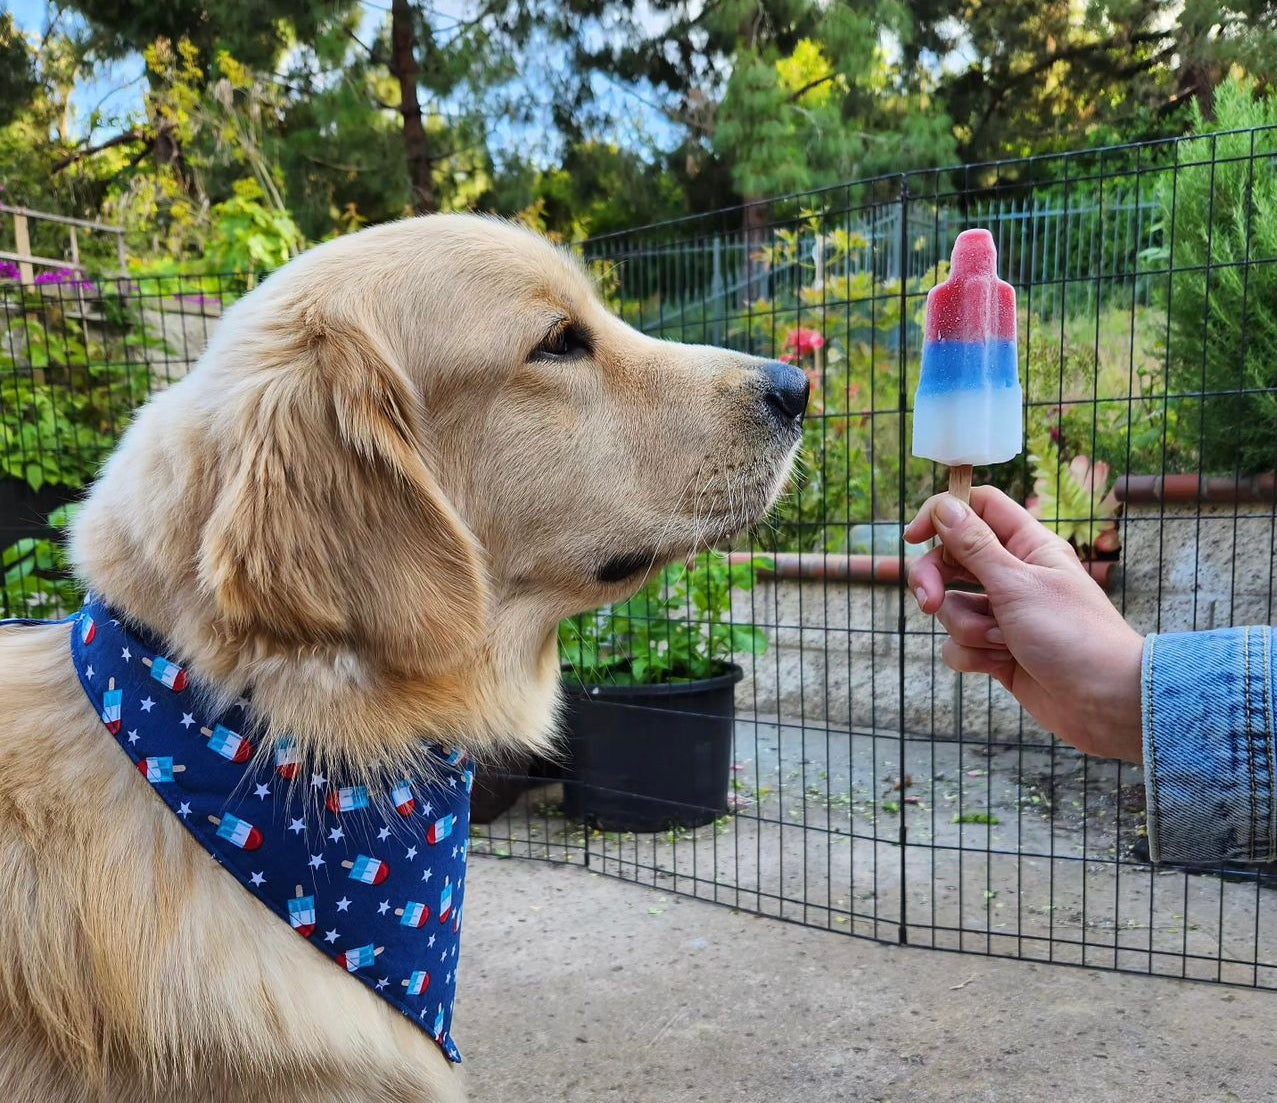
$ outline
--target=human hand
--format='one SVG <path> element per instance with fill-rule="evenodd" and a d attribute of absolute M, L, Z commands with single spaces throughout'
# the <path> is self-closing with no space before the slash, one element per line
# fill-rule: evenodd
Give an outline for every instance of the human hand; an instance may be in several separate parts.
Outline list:
<path fill-rule="evenodd" d="M 1005 686 L 1042 726 L 1084 752 L 1136 762 L 1142 761 L 1141 708 L 1142 637 L 1127 624 L 1082 565 L 1072 547 L 1000 491 L 991 487 L 974 487 L 969 507 L 946 493 L 931 498 L 904 532 L 906 541 L 920 543 L 938 536 L 953 563 L 945 563 L 939 546 L 911 565 L 908 582 L 923 611 L 936 616 L 949 635 L 943 646 L 943 661 L 957 672 L 990 674 Z M 985 593 L 946 592 L 947 584 L 975 581 Z"/>

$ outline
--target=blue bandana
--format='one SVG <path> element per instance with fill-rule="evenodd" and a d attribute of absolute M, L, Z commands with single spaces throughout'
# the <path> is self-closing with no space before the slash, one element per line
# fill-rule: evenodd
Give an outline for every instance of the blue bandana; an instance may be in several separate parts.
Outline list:
<path fill-rule="evenodd" d="M 125 627 L 112 611 L 90 596 L 73 621 L 72 651 L 77 674 L 100 719 L 157 794 L 197 840 L 243 886 L 312 945 L 406 1015 L 432 1037 L 451 1062 L 462 1060 L 450 1034 L 455 993 L 473 771 L 462 753 L 431 750 L 438 767 L 429 779 L 404 779 L 383 793 L 315 773 L 306 778 L 292 742 L 281 739 L 267 756 L 258 752 L 241 703 L 214 717 L 201 711 L 202 696 L 183 670 L 141 633 Z"/>

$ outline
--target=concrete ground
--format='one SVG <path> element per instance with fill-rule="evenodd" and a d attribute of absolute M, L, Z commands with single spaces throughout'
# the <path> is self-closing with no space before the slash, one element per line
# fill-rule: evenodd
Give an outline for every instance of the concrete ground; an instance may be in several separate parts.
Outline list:
<path fill-rule="evenodd" d="M 926 1101 L 965 1103 L 1092 1103 L 1258 1101 L 1277 1098 L 1277 993 L 888 946 L 748 915 L 576 868 L 538 862 L 474 857 L 467 880 L 464 959 L 456 1025 L 475 1103 L 690 1103 L 704 1101 L 883 1103 Z"/>

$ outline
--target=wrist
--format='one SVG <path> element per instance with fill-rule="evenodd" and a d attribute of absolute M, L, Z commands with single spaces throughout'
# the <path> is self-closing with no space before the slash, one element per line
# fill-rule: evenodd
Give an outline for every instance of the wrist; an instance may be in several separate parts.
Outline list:
<path fill-rule="evenodd" d="M 1124 625 L 1125 630 L 1109 649 L 1104 665 L 1105 673 L 1090 702 L 1093 753 L 1138 764 L 1143 762 L 1142 676 L 1144 637 Z"/>

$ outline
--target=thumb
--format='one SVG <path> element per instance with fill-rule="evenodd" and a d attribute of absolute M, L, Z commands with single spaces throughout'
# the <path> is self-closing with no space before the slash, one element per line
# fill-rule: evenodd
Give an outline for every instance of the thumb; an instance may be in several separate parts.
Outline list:
<path fill-rule="evenodd" d="M 988 524 L 967 505 L 952 495 L 942 494 L 935 499 L 931 512 L 932 522 L 949 558 L 962 567 L 989 592 L 1002 591 L 1015 587 L 1027 565 L 1006 549 Z"/>

